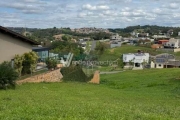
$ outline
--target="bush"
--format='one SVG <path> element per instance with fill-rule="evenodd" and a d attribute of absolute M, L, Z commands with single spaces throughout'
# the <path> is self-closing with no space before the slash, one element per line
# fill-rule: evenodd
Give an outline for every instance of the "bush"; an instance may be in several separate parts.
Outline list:
<path fill-rule="evenodd" d="M 10 63 L 8 62 L 2 62 L 4 63 L 0 64 L 0 89 L 6 89 L 10 87 L 15 88 L 15 81 L 18 77 L 19 76 L 17 72 L 12 68 Z"/>
<path fill-rule="evenodd" d="M 22 71 L 23 67 L 22 64 L 24 60 L 24 55 L 20 56 L 21 55 L 15 55 L 14 62 L 14 68 L 18 73 L 20 78 L 21 76 Z"/>
<path fill-rule="evenodd" d="M 55 69 L 57 65 L 57 61 L 56 60 L 51 58 L 47 58 L 46 61 L 45 61 L 48 69 L 53 69 L 51 68 Z"/>
<path fill-rule="evenodd" d="M 22 65 L 23 66 L 22 70 L 22 74 L 29 74 L 35 71 L 37 63 L 38 57 L 38 55 L 34 52 L 33 51 L 28 53 L 23 54 L 24 58 Z"/>
<path fill-rule="evenodd" d="M 80 66 L 69 66 L 71 67 L 66 67 L 61 69 L 61 72 L 63 76 L 63 80 L 66 81 L 74 81 L 85 82 L 89 81 L 92 77 L 93 76 L 87 77 Z"/>

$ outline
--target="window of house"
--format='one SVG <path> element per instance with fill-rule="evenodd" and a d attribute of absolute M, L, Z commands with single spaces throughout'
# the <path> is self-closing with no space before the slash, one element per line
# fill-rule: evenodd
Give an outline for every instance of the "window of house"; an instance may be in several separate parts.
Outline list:
<path fill-rule="evenodd" d="M 161 64 L 157 65 L 160 67 L 161 67 Z"/>

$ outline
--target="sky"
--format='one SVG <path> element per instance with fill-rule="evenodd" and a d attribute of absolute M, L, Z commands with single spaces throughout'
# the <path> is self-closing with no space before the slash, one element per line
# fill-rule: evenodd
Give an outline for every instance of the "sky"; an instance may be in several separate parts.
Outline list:
<path fill-rule="evenodd" d="M 124 28 L 128 26 L 141 25 L 152 25 L 167 26 L 180 27 L 180 0 L 0 0 L 0 25 L 7 27 L 18 27 L 41 28 L 51 28 L 55 27 L 59 28 L 62 27 L 79 28 L 85 27 L 108 28 Z"/>

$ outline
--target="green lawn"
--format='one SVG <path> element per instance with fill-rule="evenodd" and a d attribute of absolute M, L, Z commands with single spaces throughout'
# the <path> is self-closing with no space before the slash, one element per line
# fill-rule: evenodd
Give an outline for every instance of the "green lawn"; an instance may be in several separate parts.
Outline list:
<path fill-rule="evenodd" d="M 141 50 L 150 54 L 151 55 L 156 55 L 161 53 L 165 53 L 162 51 L 156 51 L 148 47 L 133 46 L 131 45 L 123 45 L 120 47 L 110 49 L 106 49 L 104 53 L 102 54 L 104 55 L 99 56 L 99 60 L 103 61 L 106 60 L 115 60 L 121 56 L 122 54 L 131 53 L 135 53 L 139 50 Z M 176 56 L 180 56 L 180 52 L 176 53 L 172 53 L 170 54 L 175 54 Z"/>
<path fill-rule="evenodd" d="M 29 84 L 25 84 L 17 86 L 16 90 L 0 90 L 0 120 L 72 120 L 96 120 L 94 119 L 103 120 L 134 120 L 138 119 L 147 120 L 180 120 L 180 80 L 174 78 L 180 78 L 180 69 L 150 69 L 152 70 L 129 71 L 121 72 L 123 73 L 101 75 L 101 85 L 96 85 L 85 83 L 71 82 L 63 83 L 49 83 Z"/>

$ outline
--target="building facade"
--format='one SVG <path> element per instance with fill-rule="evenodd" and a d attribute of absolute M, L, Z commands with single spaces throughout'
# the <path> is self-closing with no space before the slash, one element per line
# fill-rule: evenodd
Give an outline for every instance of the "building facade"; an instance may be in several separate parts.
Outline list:
<path fill-rule="evenodd" d="M 17 54 L 21 55 L 25 53 L 26 52 L 32 51 L 32 46 L 34 45 L 38 45 L 39 43 L 35 41 L 29 39 L 24 36 L 22 36 L 22 35 L 12 31 L 8 29 L 1 26 L 0 27 L 0 63 L 2 63 L 4 61 L 12 61 L 10 60 L 14 59 L 15 55 Z"/>

